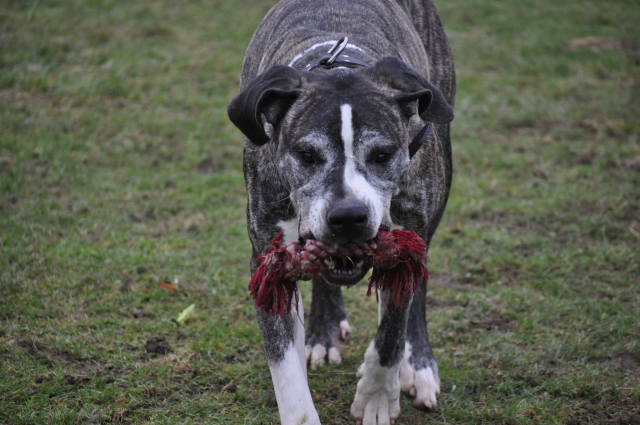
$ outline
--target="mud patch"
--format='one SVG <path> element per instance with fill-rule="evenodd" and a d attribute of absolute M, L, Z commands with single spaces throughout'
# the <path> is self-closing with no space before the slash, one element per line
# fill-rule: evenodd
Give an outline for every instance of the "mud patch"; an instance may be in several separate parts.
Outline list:
<path fill-rule="evenodd" d="M 25 350 L 34 357 L 41 357 L 56 361 L 73 366 L 79 374 L 83 376 L 88 373 L 96 372 L 102 369 L 105 366 L 98 362 L 92 360 L 88 361 L 81 361 L 75 358 L 70 354 L 55 348 L 50 348 L 38 341 L 20 341 L 16 344 Z"/>
<path fill-rule="evenodd" d="M 608 403 L 602 404 L 592 401 L 582 403 L 579 407 L 565 423 L 569 425 L 597 424 L 626 425 L 640 425 L 640 408 L 630 404 L 633 400 L 629 400 L 629 403 Z"/>
<path fill-rule="evenodd" d="M 461 286 L 460 282 L 450 275 L 446 274 L 439 274 L 435 275 L 429 276 L 428 285 L 433 285 L 443 287 L 452 287 Z"/>
<path fill-rule="evenodd" d="M 458 305 L 453 299 L 439 299 L 433 296 L 429 295 L 427 295 L 426 300 L 426 305 L 432 308 L 447 307 L 452 307 Z"/>
<path fill-rule="evenodd" d="M 489 317 L 473 318 L 469 320 L 469 326 L 472 328 L 476 328 L 488 330 L 494 330 L 502 332 L 510 331 L 517 327 L 517 323 L 509 318 L 495 311 L 489 312 Z"/>
<path fill-rule="evenodd" d="M 171 350 L 169 342 L 162 336 L 155 336 L 148 339 L 145 344 L 145 349 L 147 353 L 153 353 L 163 355 L 168 354 Z"/>
<path fill-rule="evenodd" d="M 640 364 L 633 353 L 627 352 L 618 355 L 612 358 L 609 362 L 617 366 L 631 371 L 633 370 L 637 370 Z"/>
<path fill-rule="evenodd" d="M 196 168 L 198 172 L 205 173 L 209 173 L 211 174 L 216 173 L 225 169 L 225 164 L 223 160 L 219 158 L 210 155 L 203 159 L 197 164 Z"/>
<path fill-rule="evenodd" d="M 67 384 L 74 386 L 78 386 L 88 382 L 91 380 L 91 377 L 85 374 L 81 373 L 77 374 L 71 374 L 65 375 L 64 379 Z"/>

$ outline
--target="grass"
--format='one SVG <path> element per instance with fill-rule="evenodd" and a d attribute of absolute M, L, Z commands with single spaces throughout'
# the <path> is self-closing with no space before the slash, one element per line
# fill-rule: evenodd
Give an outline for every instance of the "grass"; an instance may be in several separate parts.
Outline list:
<path fill-rule="evenodd" d="M 274 2 L 261 0 L 163 1 L 0 0 L 0 423 L 22 424 L 115 423 L 263 424 L 278 423 L 277 407 L 247 289 L 250 246 L 246 235 L 240 135 L 226 119 L 225 106 L 236 92 L 243 53 L 258 22 Z M 439 407 L 430 415 L 414 411 L 403 401 L 400 424 L 640 424 L 640 131 L 640 3 L 628 1 L 502 1 L 452 0 L 436 2 L 454 50 L 458 75 L 456 115 L 452 130 L 455 176 L 449 207 L 431 248 L 430 329 L 443 383 Z M 343 364 L 308 374 L 323 424 L 350 424 L 349 409 L 357 382 L 354 373 L 375 330 L 376 307 L 360 286 L 345 293 L 353 336 L 345 349 Z M 146 353 L 145 341 L 161 335 L 172 347 L 168 354 Z M 173 320 L 193 302 L 196 313 L 180 327 Z M 302 285 L 308 304 L 309 284 Z"/>

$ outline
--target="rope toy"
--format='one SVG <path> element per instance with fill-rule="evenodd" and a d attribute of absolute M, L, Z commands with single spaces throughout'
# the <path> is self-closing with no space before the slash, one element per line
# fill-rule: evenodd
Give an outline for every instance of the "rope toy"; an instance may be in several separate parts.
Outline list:
<path fill-rule="evenodd" d="M 427 281 L 428 277 L 426 266 L 428 260 L 426 243 L 414 232 L 402 230 L 388 231 L 380 231 L 373 240 L 336 246 L 330 246 L 316 240 L 306 240 L 304 245 L 294 242 L 284 246 L 282 231 L 273 239 L 266 254 L 261 255 L 255 260 L 261 263 L 250 281 L 249 288 L 256 307 L 267 313 L 283 315 L 290 313 L 292 301 L 295 297 L 297 309 L 299 296 L 297 284 L 297 280 L 309 280 L 321 272 L 322 264 L 325 260 L 332 262 L 334 257 L 346 257 L 349 261 L 353 256 L 364 265 L 373 268 L 368 288 L 367 297 L 375 289 L 377 299 L 379 290 L 391 290 L 393 301 L 397 308 L 402 305 L 405 294 L 417 292 L 419 280 Z"/>

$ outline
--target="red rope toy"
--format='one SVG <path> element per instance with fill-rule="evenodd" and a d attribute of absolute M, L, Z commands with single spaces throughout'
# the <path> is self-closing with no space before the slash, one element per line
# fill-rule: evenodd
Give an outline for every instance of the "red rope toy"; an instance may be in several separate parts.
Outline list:
<path fill-rule="evenodd" d="M 428 279 L 426 264 L 428 260 L 426 244 L 414 231 L 394 230 L 390 232 L 380 231 L 373 240 L 337 246 L 330 246 L 316 240 L 307 240 L 303 246 L 296 242 L 283 246 L 283 233 L 279 233 L 272 241 L 267 253 L 259 256 L 256 261 L 262 262 L 250 281 L 249 289 L 257 307 L 268 313 L 284 315 L 291 311 L 291 304 L 295 296 L 296 307 L 299 295 L 296 281 L 301 280 L 309 280 L 320 272 L 325 259 L 331 261 L 333 256 L 348 257 L 355 257 L 373 270 L 369 283 L 367 297 L 375 287 L 376 298 L 379 290 L 391 290 L 395 306 L 401 306 L 405 295 L 409 293 L 416 293 L 419 281 Z"/>

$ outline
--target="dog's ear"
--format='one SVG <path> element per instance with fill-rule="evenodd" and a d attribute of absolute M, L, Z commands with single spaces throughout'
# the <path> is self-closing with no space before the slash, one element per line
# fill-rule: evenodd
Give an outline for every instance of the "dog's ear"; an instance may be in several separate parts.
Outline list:
<path fill-rule="evenodd" d="M 418 114 L 424 120 L 435 123 L 442 124 L 451 122 L 454 118 L 453 108 L 449 105 L 438 88 L 404 62 L 394 57 L 385 57 L 376 63 L 370 70 L 374 78 L 380 83 L 395 92 L 394 96 L 408 115 Z"/>
<path fill-rule="evenodd" d="M 229 117 L 233 124 L 237 126 L 247 138 L 255 144 L 262 145 L 268 142 L 270 138 L 265 131 L 263 119 L 276 128 L 291 106 L 300 95 L 301 78 L 298 71 L 283 65 L 277 65 L 264 72 L 255 79 L 229 103 L 227 110 Z"/>

